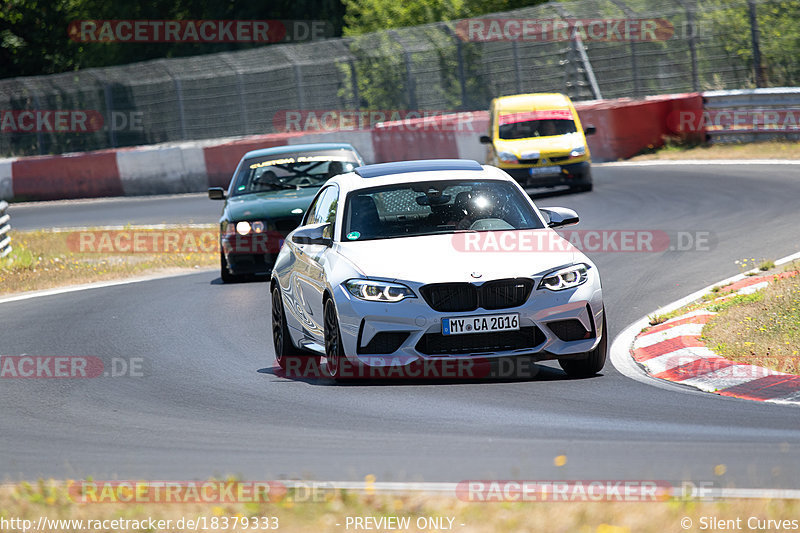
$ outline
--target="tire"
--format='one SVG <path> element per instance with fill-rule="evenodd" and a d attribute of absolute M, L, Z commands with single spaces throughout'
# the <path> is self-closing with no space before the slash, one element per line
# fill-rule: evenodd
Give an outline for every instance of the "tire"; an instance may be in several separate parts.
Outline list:
<path fill-rule="evenodd" d="M 595 349 L 587 353 L 585 358 L 579 359 L 559 359 L 559 364 L 564 371 L 571 377 L 587 377 L 595 375 L 603 369 L 607 357 L 608 337 L 608 331 L 606 325 L 606 314 L 604 309 L 603 311 L 602 336 L 600 341 Z"/>
<path fill-rule="evenodd" d="M 228 268 L 228 264 L 224 254 L 221 250 L 220 252 L 220 277 L 224 283 L 232 283 L 240 281 L 241 277 L 236 275 L 231 274 Z"/>
<path fill-rule="evenodd" d="M 292 371 L 307 371 L 313 373 L 319 368 L 320 357 L 303 351 L 293 345 L 288 329 L 285 312 L 281 296 L 280 289 L 276 283 L 271 290 L 272 313 L 272 335 L 276 361 L 281 369 Z M 311 364 L 316 364 L 311 369 L 307 368 Z"/>
<path fill-rule="evenodd" d="M 333 300 L 330 298 L 325 301 L 324 308 L 324 336 L 325 342 L 326 364 L 328 375 L 337 381 L 344 381 L 347 370 L 350 366 L 344 351 L 338 320 L 338 315 Z"/>

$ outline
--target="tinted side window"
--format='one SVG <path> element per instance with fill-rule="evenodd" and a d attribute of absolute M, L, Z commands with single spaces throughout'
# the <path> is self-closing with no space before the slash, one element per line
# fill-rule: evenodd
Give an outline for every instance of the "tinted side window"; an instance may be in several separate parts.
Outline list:
<path fill-rule="evenodd" d="M 330 227 L 326 233 L 326 236 L 332 238 L 338 205 L 338 187 L 331 186 L 327 188 L 325 193 L 317 204 L 314 214 L 315 223 L 329 223 Z"/>
<path fill-rule="evenodd" d="M 315 213 L 320 203 L 324 198 L 327 193 L 328 187 L 319 193 L 312 202 L 306 211 L 303 221 L 302 225 L 309 225 L 315 223 Z"/>

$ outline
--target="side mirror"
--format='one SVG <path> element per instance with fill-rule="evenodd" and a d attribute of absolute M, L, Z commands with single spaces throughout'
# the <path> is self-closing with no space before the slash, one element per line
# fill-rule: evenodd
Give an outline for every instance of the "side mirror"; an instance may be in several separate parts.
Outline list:
<path fill-rule="evenodd" d="M 483 144 L 492 144 L 492 141 L 490 137 L 486 135 L 483 135 L 479 137 L 479 142 Z"/>
<path fill-rule="evenodd" d="M 226 199 L 226 194 L 224 189 L 219 187 L 208 188 L 208 195 L 209 199 L 214 200 L 222 200 Z"/>
<path fill-rule="evenodd" d="M 540 210 L 548 219 L 548 227 L 552 228 L 563 227 L 577 224 L 579 221 L 579 217 L 577 213 L 571 209 L 560 207 L 549 207 L 547 208 L 540 208 Z"/>
<path fill-rule="evenodd" d="M 584 134 L 587 136 L 594 135 L 596 132 L 596 127 L 593 125 L 587 125 L 585 129 L 584 130 Z"/>
<path fill-rule="evenodd" d="M 331 226 L 328 222 L 321 224 L 317 224 L 301 228 L 294 231 L 291 237 L 292 241 L 297 244 L 322 245 L 328 247 L 332 246 L 332 239 L 329 235 Z"/>

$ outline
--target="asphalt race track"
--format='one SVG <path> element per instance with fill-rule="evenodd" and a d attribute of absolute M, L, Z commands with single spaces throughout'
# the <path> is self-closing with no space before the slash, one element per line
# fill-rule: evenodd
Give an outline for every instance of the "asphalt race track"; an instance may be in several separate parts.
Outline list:
<path fill-rule="evenodd" d="M 379 481 L 458 481 L 468 479 L 623 479 L 688 480 L 751 488 L 800 488 L 800 409 L 656 387 L 624 377 L 608 362 L 602 376 L 570 381 L 554 364 L 545 365 L 538 377 L 529 380 L 458 383 L 362 383 L 337 385 L 325 380 L 294 380 L 275 377 L 269 325 L 270 314 L 267 284 L 259 282 L 222 286 L 215 272 L 63 294 L 0 304 L 0 352 L 4 355 L 86 355 L 145 359 L 146 377 L 79 379 L 4 379 L 0 385 L 0 472 L 7 481 L 40 477 L 114 479 L 198 479 L 229 474 L 252 480 L 301 477 L 325 480 L 360 480 L 373 473 Z M 539 206 L 560 205 L 576 209 L 582 217 L 578 228 L 712 232 L 712 250 L 590 254 L 601 269 L 611 338 L 636 319 L 695 290 L 739 272 L 734 260 L 784 257 L 800 248 L 800 165 L 597 167 L 595 192 L 538 199 Z M 16 228 L 162 222 L 215 222 L 221 205 L 195 196 L 171 198 L 11 207 L 12 222 Z M 726 474 L 716 477 L 713 467 L 725 464 Z M 557 455 L 566 455 L 566 465 L 553 466 Z"/>
<path fill-rule="evenodd" d="M 11 205 L 9 212 L 13 218 L 12 224 L 15 229 L 26 230 L 43 228 L 88 227 L 131 224 L 140 225 L 155 224 L 216 223 L 222 207 L 222 202 L 209 200 L 207 194 L 184 194 L 183 195 L 102 199 L 73 200 L 31 203 Z"/>

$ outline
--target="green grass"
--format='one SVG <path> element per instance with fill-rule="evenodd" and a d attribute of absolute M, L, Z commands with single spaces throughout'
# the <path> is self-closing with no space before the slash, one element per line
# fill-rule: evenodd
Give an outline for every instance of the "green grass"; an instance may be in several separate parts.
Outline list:
<path fill-rule="evenodd" d="M 191 251 L 187 253 L 170 252 L 124 253 L 118 251 L 84 252 L 77 245 L 76 233 L 38 230 L 25 232 L 15 231 L 10 232 L 12 252 L 0 261 L 0 294 L 6 294 L 144 275 L 157 272 L 178 271 L 210 267 L 219 264 L 218 250 L 213 253 Z M 215 238 L 217 230 L 210 226 L 206 228 L 176 228 L 164 231 L 193 233 L 207 232 Z M 143 233 L 160 231 L 128 227 L 127 229 Z"/>

